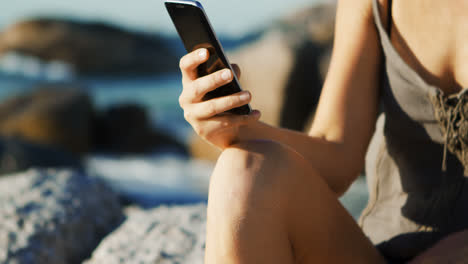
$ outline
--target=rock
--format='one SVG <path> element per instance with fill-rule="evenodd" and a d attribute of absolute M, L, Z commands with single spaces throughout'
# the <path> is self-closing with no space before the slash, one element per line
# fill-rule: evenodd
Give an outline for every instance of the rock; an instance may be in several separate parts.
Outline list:
<path fill-rule="evenodd" d="M 232 55 L 232 60 L 238 62 L 243 69 L 241 81 L 243 88 L 252 92 L 253 96 L 252 105 L 261 109 L 265 115 L 264 121 L 270 124 L 297 130 L 302 130 L 311 113 L 315 109 L 328 66 L 328 59 L 333 40 L 335 5 L 325 4 L 319 4 L 309 8 L 298 11 L 278 21 L 259 41 L 240 49 Z"/>
<path fill-rule="evenodd" d="M 153 151 L 158 148 L 165 147 L 170 147 L 182 153 L 187 154 L 186 146 L 176 140 L 172 137 L 153 128 L 149 117 L 148 117 L 146 109 L 139 105 L 135 104 L 124 104 L 112 106 L 99 114 L 95 123 L 94 142 L 94 146 L 95 150 L 102 152 L 133 153 L 143 153 Z"/>
<path fill-rule="evenodd" d="M 0 56 L 11 53 L 19 53 L 36 57 L 44 61 L 58 61 L 65 62 L 73 66 L 78 73 L 88 74 L 117 73 L 152 73 L 167 72 L 176 70 L 178 65 L 178 57 L 167 47 L 162 38 L 129 31 L 108 24 L 95 22 L 88 23 L 62 19 L 38 18 L 19 22 L 6 29 L 0 37 Z"/>
<path fill-rule="evenodd" d="M 106 234 L 122 221 L 122 212 L 116 196 L 109 188 L 97 181 L 68 170 L 30 170 L 23 173 L 0 178 L 0 263 L 9 263 L 26 264 L 35 263 L 40 264 L 79 263 L 90 255 L 92 250 Z"/>
<path fill-rule="evenodd" d="M 83 154 L 91 151 L 92 137 L 92 124 L 94 113 L 94 108 L 91 100 L 84 90 L 70 85 L 50 84 L 49 85 L 39 86 L 29 93 L 21 95 L 8 99 L 0 104 L 0 136 L 17 138 L 71 152 L 77 154 Z"/>
<path fill-rule="evenodd" d="M 81 160 L 76 156 L 70 153 L 56 149 L 12 138 L 0 138 L 0 175 L 8 173 L 23 171 L 33 167 L 38 168 L 71 168 L 81 170 L 82 168 Z"/>
<path fill-rule="evenodd" d="M 140 264 L 149 263 L 153 263 L 176 264 L 181 263 L 202 264 L 204 257 L 205 234 L 206 226 L 206 205 L 200 203 L 200 205 L 168 207 L 162 207 L 147 211 L 135 208 L 129 208 L 127 211 L 127 220 L 115 231 L 106 237 L 92 255 L 91 259 L 85 262 L 86 264 L 109 263 L 136 263 Z"/>
<path fill-rule="evenodd" d="M 328 63 L 332 47 L 334 31 L 335 5 L 323 3 L 297 11 L 278 21 L 258 40 L 241 48 L 229 55 L 230 61 L 240 65 L 242 72 L 240 81 L 243 89 L 248 90 L 252 93 L 252 108 L 261 110 L 262 114 L 261 120 L 271 125 L 297 130 L 304 130 L 310 123 L 318 101 L 322 86 L 328 67 Z M 215 159 L 219 155 L 219 151 L 195 136 L 190 144 L 190 153 L 196 157 L 211 160 Z"/>
<path fill-rule="evenodd" d="M 178 153 L 187 154 L 186 146 L 169 135 L 154 128 L 145 108 L 136 104 L 129 104 L 115 105 L 101 111 L 95 110 L 94 104 L 84 88 L 76 87 L 71 84 L 48 84 L 34 87 L 31 92 L 10 98 L 0 104 L 0 136 L 30 142 L 42 147 L 70 153 L 79 156 L 95 151 L 102 152 L 109 152 L 121 154 L 132 153 L 146 153 L 162 148 L 174 150 Z M 24 156 L 35 157 L 30 155 L 23 152 Z M 25 150 L 34 150 L 31 148 L 21 148 Z"/>
<path fill-rule="evenodd" d="M 328 59 L 333 40 L 335 5 L 327 4 L 319 4 L 309 8 L 300 10 L 280 20 L 271 27 L 260 40 L 241 48 L 230 56 L 232 61 L 239 63 L 242 69 L 241 84 L 243 88 L 252 92 L 253 96 L 252 106 L 263 111 L 263 121 L 270 124 L 297 130 L 303 130 L 307 121 L 317 104 L 323 82 L 328 66 Z"/>

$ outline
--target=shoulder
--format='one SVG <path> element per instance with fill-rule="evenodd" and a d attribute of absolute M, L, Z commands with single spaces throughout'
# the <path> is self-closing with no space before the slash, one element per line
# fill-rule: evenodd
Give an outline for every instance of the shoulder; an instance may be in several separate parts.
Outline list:
<path fill-rule="evenodd" d="M 387 27 L 388 19 L 389 0 L 352 0 L 354 1 L 348 0 L 338 0 L 338 7 L 342 6 L 342 9 L 347 10 L 341 13 L 349 13 L 360 14 L 361 18 L 368 22 L 373 24 L 374 20 L 373 5 L 376 4 L 378 5 L 379 14 L 381 18 L 382 23 L 385 28 Z"/>
<path fill-rule="evenodd" d="M 374 0 L 339 0 L 338 3 L 338 12 L 342 14 L 342 15 L 354 17 L 362 19 L 369 21 L 373 18 L 373 4 Z M 387 0 L 377 0 L 381 6 L 380 2 L 385 3 L 383 2 L 387 2 Z"/>
<path fill-rule="evenodd" d="M 338 0 L 337 19 L 344 20 L 348 22 L 363 22 L 368 25 L 374 25 L 373 8 L 373 2 L 376 0 Z M 377 0 L 380 6 L 380 2 L 387 2 L 387 0 Z M 358 23 L 358 24 L 362 25 L 362 23 Z M 352 26 L 351 24 L 348 26 Z"/>

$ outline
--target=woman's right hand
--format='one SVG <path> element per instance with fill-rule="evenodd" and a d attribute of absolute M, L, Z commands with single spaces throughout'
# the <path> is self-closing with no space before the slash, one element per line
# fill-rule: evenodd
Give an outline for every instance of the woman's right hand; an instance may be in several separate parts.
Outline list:
<path fill-rule="evenodd" d="M 197 67 L 208 60 L 209 54 L 207 49 L 202 48 L 194 51 L 181 58 L 180 63 L 180 67 L 182 75 L 183 90 L 179 98 L 179 103 L 184 111 L 184 117 L 191 125 L 196 133 L 205 140 L 219 148 L 223 149 L 238 141 L 239 127 L 258 121 L 261 113 L 257 110 L 252 111 L 249 115 L 236 115 L 225 112 L 231 109 L 247 104 L 251 101 L 251 94 L 247 91 L 243 91 L 230 95 L 203 101 L 205 94 L 233 81 L 233 72 L 229 69 L 223 69 L 206 76 L 199 77 L 197 71 Z"/>

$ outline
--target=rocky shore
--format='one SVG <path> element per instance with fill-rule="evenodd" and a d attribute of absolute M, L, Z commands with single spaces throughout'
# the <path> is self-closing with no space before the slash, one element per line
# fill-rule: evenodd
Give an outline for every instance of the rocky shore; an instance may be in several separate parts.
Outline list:
<path fill-rule="evenodd" d="M 116 195 L 102 183 L 77 172 L 68 170 L 30 170 L 22 173 L 9 175 L 0 179 L 0 263 L 15 263 L 19 264 L 42 263 L 54 264 L 67 263 L 81 263 L 99 243 L 102 238 L 120 224 L 123 219 L 122 209 Z"/>
<path fill-rule="evenodd" d="M 114 192 L 104 184 L 98 180 L 72 170 L 40 170 L 34 169 L 22 173 L 9 175 L 0 179 L 0 253 L 0 263 L 30 264 L 99 263 L 202 263 L 205 237 L 206 206 L 202 204 L 189 206 L 163 207 L 147 210 L 136 207 L 123 208 Z"/>
<path fill-rule="evenodd" d="M 206 205 L 200 203 L 199 205 L 168 207 L 165 206 L 150 210 L 144 210 L 137 208 L 130 207 L 125 210 L 127 218 L 125 222 L 116 230 L 106 237 L 92 255 L 91 259 L 83 263 L 86 264 L 115 263 L 163 263 L 172 264 L 181 263 L 202 264 L 204 259 L 204 253 L 206 221 Z"/>

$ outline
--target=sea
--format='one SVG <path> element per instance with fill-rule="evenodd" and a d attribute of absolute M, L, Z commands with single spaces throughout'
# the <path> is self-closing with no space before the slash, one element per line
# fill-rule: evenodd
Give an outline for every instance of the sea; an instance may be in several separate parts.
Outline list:
<path fill-rule="evenodd" d="M 182 89 L 180 72 L 173 73 L 123 77 L 119 76 L 77 76 L 69 65 L 59 62 L 45 62 L 33 57 L 12 53 L 0 57 L 0 100 L 29 91 L 38 83 L 72 82 L 87 90 L 97 107 L 103 109 L 113 104 L 133 102 L 145 106 L 149 113 L 154 126 L 175 136 L 183 142 L 187 142 L 193 131 L 185 121 L 177 99 Z M 145 207 L 151 207 L 163 204 L 183 204 L 207 201 L 209 177 L 214 166 L 213 162 L 184 157 L 179 154 L 168 151 L 156 151 L 152 154 L 123 156 L 105 154 L 91 154 L 86 159 L 86 170 L 89 175 L 103 179 L 127 200 Z M 85 21 L 99 20 L 133 30 L 166 36 L 178 54 L 183 55 L 183 48 L 164 9 L 162 0 L 141 0 L 137 3 L 124 0 L 75 0 L 71 1 L 49 0 L 35 0 L 33 1 L 9 1 L 1 4 L 0 31 L 20 20 L 32 17 L 59 17 L 72 18 Z M 202 2 L 222 43 L 227 43 L 227 50 L 238 48 L 250 34 L 267 27 L 276 19 L 294 10 L 318 2 L 318 0 L 285 0 L 281 1 L 261 0 L 252 1 L 248 0 L 227 1 L 223 0 L 207 0 Z M 361 177 L 340 200 L 356 219 L 368 200 L 365 180 Z"/>

